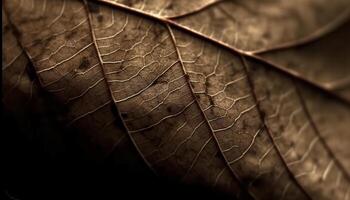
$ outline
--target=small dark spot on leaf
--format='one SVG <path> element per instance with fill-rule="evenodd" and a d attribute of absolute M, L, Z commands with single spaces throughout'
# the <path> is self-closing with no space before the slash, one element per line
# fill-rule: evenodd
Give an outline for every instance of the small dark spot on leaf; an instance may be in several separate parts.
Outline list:
<path fill-rule="evenodd" d="M 279 127 L 279 131 L 282 132 L 284 131 L 284 129 L 283 125 L 280 125 Z"/>
<path fill-rule="evenodd" d="M 270 32 L 267 32 L 263 33 L 262 37 L 268 39 L 272 38 L 271 37 L 271 36 Z"/>
<path fill-rule="evenodd" d="M 298 154 L 296 155 L 297 159 L 295 160 L 299 160 L 302 159 L 303 155 L 302 154 Z"/>
<path fill-rule="evenodd" d="M 99 14 L 97 17 L 98 22 L 102 23 L 100 22 L 102 22 L 104 18 L 103 15 Z"/>
<path fill-rule="evenodd" d="M 169 106 L 166 108 L 169 113 L 172 113 L 172 108 L 173 107 Z"/>
<path fill-rule="evenodd" d="M 247 127 L 247 124 L 245 118 L 242 122 L 242 128 L 244 131 Z"/>
<path fill-rule="evenodd" d="M 76 36 L 76 31 L 72 31 L 70 32 L 66 35 L 65 36 L 66 39 L 68 40 L 74 37 L 75 34 Z"/>
<path fill-rule="evenodd" d="M 257 150 L 253 148 L 249 150 L 251 152 L 248 154 L 251 154 L 255 156 L 257 155 Z M 258 138 L 259 136 L 261 134 L 258 134 Z"/>
<path fill-rule="evenodd" d="M 165 30 L 162 26 L 156 26 L 154 29 L 154 33 L 156 37 L 160 37 L 163 33 Z"/>
<path fill-rule="evenodd" d="M 83 57 L 80 64 L 78 68 L 81 70 L 85 70 L 89 67 L 90 63 L 90 62 L 87 57 Z"/>
<path fill-rule="evenodd" d="M 290 144 L 291 147 L 295 147 L 295 142 L 292 141 Z"/>

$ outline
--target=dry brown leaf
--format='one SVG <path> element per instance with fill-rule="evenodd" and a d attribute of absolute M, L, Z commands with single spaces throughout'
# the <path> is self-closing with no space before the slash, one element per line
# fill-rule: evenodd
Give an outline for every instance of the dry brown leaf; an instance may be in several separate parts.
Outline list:
<path fill-rule="evenodd" d="M 220 0 L 204 1 L 120 1 L 36 0 L 30 1 L 10 0 L 3 2 L 3 38 L 5 43 L 3 58 L 3 101 L 6 108 L 15 113 L 28 112 L 28 107 L 37 102 L 36 97 L 45 100 L 43 92 L 48 92 L 65 110 L 62 115 L 67 126 L 74 127 L 85 137 L 89 138 L 87 149 L 94 158 L 102 159 L 109 155 L 122 143 L 131 141 L 142 159 L 154 173 L 196 185 L 205 185 L 222 192 L 241 199 L 350 199 L 350 163 L 349 146 L 350 101 L 348 80 L 350 76 L 347 40 L 349 25 L 345 22 L 349 13 L 350 2 L 346 0 L 332 2 L 312 0 L 286 1 L 228 1 Z"/>

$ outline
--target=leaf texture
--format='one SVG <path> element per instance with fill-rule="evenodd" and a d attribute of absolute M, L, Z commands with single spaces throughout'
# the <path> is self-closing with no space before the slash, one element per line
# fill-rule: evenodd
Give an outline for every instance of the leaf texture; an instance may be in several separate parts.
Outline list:
<path fill-rule="evenodd" d="M 107 0 L 91 1 L 16 0 L 3 2 L 3 36 L 4 40 L 3 85 L 5 107 L 13 108 L 17 105 L 27 107 L 26 100 L 43 96 L 40 92 L 46 92 L 66 109 L 62 114 L 66 125 L 77 129 L 89 142 L 87 148 L 94 157 L 102 159 L 111 154 L 121 144 L 131 142 L 147 166 L 156 174 L 196 185 L 205 185 L 239 199 L 350 199 L 350 156 L 348 152 L 349 138 L 350 109 L 347 80 L 350 75 L 346 53 L 348 48 L 344 43 L 348 30 L 348 24 L 316 41 L 313 41 L 343 24 L 349 11 L 349 1 L 341 0 L 331 4 L 325 1 L 304 0 L 290 2 L 284 1 L 190 1 L 111 1 Z"/>
<path fill-rule="evenodd" d="M 173 19 L 180 24 L 238 49 L 250 51 L 260 51 L 278 47 L 287 44 L 296 40 L 304 40 L 310 37 L 319 35 L 345 20 L 350 11 L 349 9 L 350 3 L 346 0 L 338 0 L 335 4 L 330 4 L 326 1 L 307 0 L 291 1 L 266 0 L 262 1 L 256 0 L 240 0 L 236 1 L 219 1 L 201 12 L 194 12 L 188 11 L 189 16 L 179 17 Z M 153 14 L 167 18 L 172 17 L 167 14 L 158 13 L 162 8 L 149 12 L 147 6 L 138 6 L 142 3 L 126 3 L 115 0 L 98 0 L 104 2 L 118 3 Z M 181 6 L 182 1 L 168 1 L 170 5 L 174 8 Z M 203 7 L 202 1 L 198 2 L 197 7 Z M 161 0 L 157 5 L 162 5 Z M 208 0 L 207 4 L 212 3 Z"/>
<path fill-rule="evenodd" d="M 350 71 L 349 73 L 350 68 L 345 66 L 350 66 L 348 56 L 349 48 L 348 44 L 350 31 L 350 25 L 349 22 L 343 25 L 337 30 L 319 40 L 300 47 L 296 47 L 275 51 L 264 53 L 261 56 L 270 61 L 293 71 L 293 73 L 300 74 L 312 81 L 318 83 L 324 87 L 337 93 L 347 99 L 350 99 L 349 87 L 350 81 L 349 77 Z"/>

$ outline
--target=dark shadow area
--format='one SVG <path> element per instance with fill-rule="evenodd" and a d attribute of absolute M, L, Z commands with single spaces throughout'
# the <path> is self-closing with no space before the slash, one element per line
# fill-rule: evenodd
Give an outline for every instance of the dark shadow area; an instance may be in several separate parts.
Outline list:
<path fill-rule="evenodd" d="M 2 140 L 5 154 L 3 161 L 3 189 L 2 193 L 8 199 L 44 199 L 48 200 L 53 199 L 81 199 L 85 198 L 94 199 L 132 199 L 136 198 L 151 199 L 169 199 L 200 198 L 229 199 L 228 197 L 214 192 L 210 189 L 206 188 L 183 185 L 176 182 L 155 177 L 140 159 L 135 159 L 129 156 L 131 152 L 123 152 L 123 146 L 124 145 L 131 145 L 130 142 L 126 142 L 120 146 L 121 150 L 117 150 L 102 162 L 97 162 L 87 158 L 83 151 L 79 148 L 78 139 L 74 137 L 74 133 L 60 128 L 57 123 L 53 123 L 54 118 L 38 116 L 29 120 L 21 120 L 18 115 L 14 116 L 5 110 L 2 114 L 2 120 L 3 124 L 2 131 L 3 138 Z"/>

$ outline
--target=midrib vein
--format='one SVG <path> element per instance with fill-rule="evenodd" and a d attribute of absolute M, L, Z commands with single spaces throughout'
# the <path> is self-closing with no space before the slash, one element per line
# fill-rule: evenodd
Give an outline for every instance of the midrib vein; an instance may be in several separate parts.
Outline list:
<path fill-rule="evenodd" d="M 201 38 L 234 52 L 261 62 L 282 73 L 299 80 L 308 84 L 332 96 L 337 99 L 346 103 L 350 106 L 350 99 L 338 94 L 334 91 L 330 90 L 330 89 L 303 76 L 299 73 L 293 70 L 291 70 L 272 62 L 267 60 L 259 55 L 262 52 L 254 52 L 246 51 L 233 47 L 226 43 L 210 37 L 201 33 L 197 31 L 182 25 L 174 21 L 169 18 L 165 18 L 158 15 L 151 14 L 141 10 L 126 6 L 120 3 L 108 0 L 92 0 L 99 3 L 103 3 L 110 6 L 128 11 L 138 15 L 152 19 L 177 28 L 181 30 Z"/>

